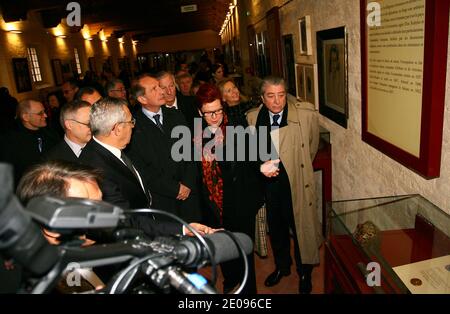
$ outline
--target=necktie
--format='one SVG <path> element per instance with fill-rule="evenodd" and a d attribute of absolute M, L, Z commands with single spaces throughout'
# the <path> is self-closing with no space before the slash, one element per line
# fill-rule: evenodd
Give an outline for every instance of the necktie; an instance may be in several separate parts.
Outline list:
<path fill-rule="evenodd" d="M 273 122 L 271 126 L 279 127 L 281 125 L 278 122 L 278 121 L 280 117 L 280 115 L 279 114 L 275 114 L 274 116 L 273 114 Z"/>
<path fill-rule="evenodd" d="M 42 153 L 43 145 L 43 141 L 41 137 L 39 137 L 37 138 L 38 144 L 38 149 L 40 153 Z"/>
<path fill-rule="evenodd" d="M 139 182 L 139 177 L 134 167 L 133 166 L 132 161 L 128 158 L 124 152 L 121 152 L 121 158 L 124 162 L 127 167 L 133 174 L 138 180 Z"/>
<path fill-rule="evenodd" d="M 156 123 L 156 124 L 161 131 L 162 132 L 164 133 L 163 127 L 160 121 L 160 116 L 161 115 L 158 114 L 154 115 L 154 119 Z"/>
<path fill-rule="evenodd" d="M 122 151 L 121 152 L 121 158 L 124 162 L 127 167 L 133 174 L 135 176 L 139 183 L 139 185 L 141 181 L 137 172 L 133 166 L 132 162 L 126 154 Z M 144 190 L 146 189 L 142 186 L 149 203 L 149 207 L 151 207 L 152 203 L 152 196 L 149 190 Z M 154 216 L 153 219 L 155 219 Z"/>

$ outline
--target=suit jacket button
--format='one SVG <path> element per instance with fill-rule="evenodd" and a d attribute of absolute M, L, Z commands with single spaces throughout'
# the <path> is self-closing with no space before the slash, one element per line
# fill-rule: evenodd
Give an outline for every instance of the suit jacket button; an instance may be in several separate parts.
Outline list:
<path fill-rule="evenodd" d="M 302 143 L 302 149 L 304 147 L 304 143 Z"/>
<path fill-rule="evenodd" d="M 301 168 L 304 168 L 304 164 L 301 164 Z"/>
<path fill-rule="evenodd" d="M 308 206 L 312 206 L 312 202 L 308 204 L 310 205 Z"/>
<path fill-rule="evenodd" d="M 309 184 L 308 184 L 304 186 L 306 187 L 304 188 L 309 188 Z"/>

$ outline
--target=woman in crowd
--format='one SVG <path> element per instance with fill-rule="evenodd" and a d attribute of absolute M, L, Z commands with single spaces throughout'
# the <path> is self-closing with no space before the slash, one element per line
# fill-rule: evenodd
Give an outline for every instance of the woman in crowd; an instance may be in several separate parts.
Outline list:
<path fill-rule="evenodd" d="M 196 95 L 200 114 L 203 118 L 203 129 L 207 138 L 200 137 L 203 132 L 196 132 L 201 135 L 193 139 L 197 149 L 202 149 L 202 159 L 199 168 L 201 176 L 201 182 L 205 223 L 214 228 L 222 228 L 234 232 L 244 232 L 254 240 L 255 232 L 255 216 L 263 201 L 263 196 L 259 178 L 259 168 L 256 162 L 248 162 L 248 145 L 246 145 L 246 161 L 237 161 L 237 134 L 234 140 L 234 147 L 227 147 L 234 150 L 233 158 L 224 161 L 220 157 L 219 150 L 224 152 L 223 156 L 228 158 L 226 151 L 227 136 L 234 136 L 227 133 L 226 127 L 242 125 L 245 129 L 247 125 L 246 120 L 240 121 L 235 120 L 233 116 L 227 117 L 226 109 L 222 103 L 220 92 L 217 87 L 211 84 L 205 84 L 200 86 Z M 224 280 L 223 284 L 224 293 L 230 292 L 239 284 L 243 277 L 243 267 L 242 260 L 238 259 L 221 264 Z M 256 284 L 254 264 L 254 254 L 250 253 L 248 257 L 249 265 L 249 278 L 242 293 L 252 294 L 256 293 Z M 214 147 L 212 147 L 210 140 L 214 143 Z"/>
<path fill-rule="evenodd" d="M 225 70 L 223 65 L 219 63 L 217 63 L 213 65 L 211 70 L 212 74 L 211 83 L 216 84 L 217 84 L 221 81 L 226 78 Z"/>
<path fill-rule="evenodd" d="M 250 109 L 258 105 L 253 102 L 248 101 L 246 97 L 242 96 L 239 90 L 236 86 L 231 78 L 226 78 L 217 84 L 220 91 L 222 100 L 227 108 L 227 114 L 229 118 L 233 118 L 234 120 L 239 121 L 239 125 L 247 124 L 246 120 L 245 113 Z"/>

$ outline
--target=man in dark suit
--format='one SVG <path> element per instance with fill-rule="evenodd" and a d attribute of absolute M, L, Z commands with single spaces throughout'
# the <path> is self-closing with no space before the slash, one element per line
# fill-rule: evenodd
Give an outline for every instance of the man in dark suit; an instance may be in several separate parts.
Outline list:
<path fill-rule="evenodd" d="M 51 150 L 44 156 L 44 160 L 59 160 L 77 162 L 82 150 L 91 139 L 91 133 L 89 119 L 91 106 L 88 102 L 76 100 L 63 106 L 60 116 L 60 122 L 65 132 L 64 139 L 61 141 Z"/>
<path fill-rule="evenodd" d="M 141 173 L 122 150 L 126 147 L 130 140 L 135 121 L 128 108 L 125 100 L 107 97 L 92 106 L 90 117 L 90 124 L 93 135 L 92 139 L 84 148 L 79 158 L 80 162 L 100 170 L 103 175 L 103 181 L 99 184 L 103 194 L 103 200 L 119 206 L 125 209 L 149 208 L 151 204 L 151 195 Z M 151 214 L 138 214 L 130 217 L 126 224 L 134 228 L 140 229 L 150 235 L 165 234 L 180 234 L 184 231 L 179 223 L 166 222 L 162 223 L 160 219 L 156 220 Z M 210 233 L 212 229 L 199 224 L 191 224 L 194 228 L 203 233 Z"/>
<path fill-rule="evenodd" d="M 190 129 L 193 131 L 194 123 L 194 118 L 201 118 L 197 108 L 195 96 L 185 96 L 180 92 L 176 91 L 175 79 L 173 75 L 169 72 L 162 71 L 157 74 L 157 78 L 159 82 L 159 86 L 163 89 L 165 102 L 165 106 L 168 108 L 172 108 L 180 110 L 182 114 L 183 114 Z"/>
<path fill-rule="evenodd" d="M 187 126 L 184 116 L 177 110 L 170 109 L 164 106 L 166 102 L 163 91 L 157 79 L 148 75 L 142 75 L 134 89 L 135 97 L 142 106 L 141 110 L 136 111 L 135 115 L 136 121 L 136 128 L 129 147 L 130 157 L 141 170 L 144 178 L 152 192 L 154 207 L 173 213 L 189 222 L 201 220 L 198 192 L 196 181 L 197 176 L 195 163 L 191 160 L 175 161 L 171 153 L 172 147 L 177 140 L 171 137 L 172 130 L 178 126 Z"/>
<path fill-rule="evenodd" d="M 41 102 L 33 99 L 27 99 L 20 102 L 18 106 L 17 121 L 16 129 L 12 130 L 4 135 L 0 138 L 0 160 L 12 164 L 14 168 L 15 187 L 19 180 L 23 174 L 27 169 L 40 161 L 44 153 L 51 149 L 59 140 L 58 135 L 47 127 L 45 108 Z"/>

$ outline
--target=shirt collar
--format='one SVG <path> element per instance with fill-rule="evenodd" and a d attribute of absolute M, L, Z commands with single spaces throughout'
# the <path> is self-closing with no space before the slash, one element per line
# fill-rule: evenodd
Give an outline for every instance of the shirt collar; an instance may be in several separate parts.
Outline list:
<path fill-rule="evenodd" d="M 119 159 L 121 159 L 121 150 L 115 147 L 104 143 L 99 140 L 94 136 L 93 137 L 93 138 L 95 141 L 106 149 Z"/>
<path fill-rule="evenodd" d="M 78 158 L 80 156 L 82 148 L 85 148 L 83 147 L 87 144 L 81 145 L 80 145 L 72 141 L 65 135 L 64 136 L 64 140 L 74 153 L 77 157 Z"/>
<path fill-rule="evenodd" d="M 170 106 L 166 105 L 167 108 L 173 108 L 178 109 L 177 101 L 177 97 L 175 97 L 175 100 L 172 106 Z"/>
<path fill-rule="evenodd" d="M 280 124 L 281 124 L 281 121 L 283 116 L 284 108 L 281 112 L 274 114 L 276 113 L 272 113 L 269 109 L 270 123 L 271 125 L 273 122 L 273 117 L 274 115 L 278 115 L 281 117 L 279 117 L 277 122 Z"/>
<path fill-rule="evenodd" d="M 142 111 L 144 114 L 146 116 L 153 121 L 156 122 L 154 118 L 155 115 L 158 114 L 160 115 L 160 119 L 161 125 L 163 122 L 163 116 L 161 106 L 159 110 L 159 111 L 155 113 L 148 110 L 143 107 L 142 106 Z"/>

